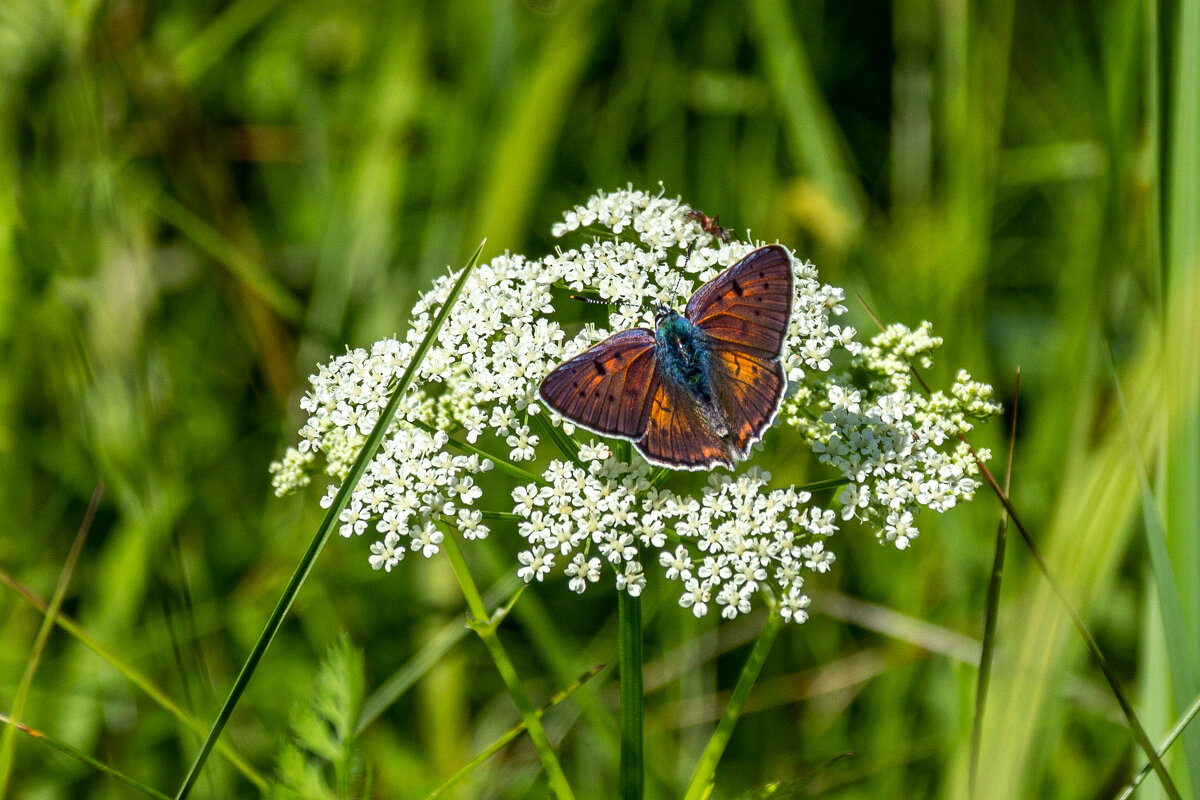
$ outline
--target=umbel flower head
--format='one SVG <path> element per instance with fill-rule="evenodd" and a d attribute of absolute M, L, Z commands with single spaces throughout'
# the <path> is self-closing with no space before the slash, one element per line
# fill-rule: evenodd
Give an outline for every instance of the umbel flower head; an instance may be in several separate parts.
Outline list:
<path fill-rule="evenodd" d="M 488 536 L 494 524 L 520 535 L 526 548 L 517 555 L 519 577 L 530 583 L 563 571 L 569 590 L 581 593 L 607 576 L 620 590 L 639 595 L 653 571 L 679 586 L 679 604 L 699 617 L 714 611 L 729 619 L 748 612 L 756 595 L 765 593 L 785 620 L 807 619 L 806 575 L 829 570 L 835 558 L 826 541 L 844 521 L 855 519 L 901 550 L 916 538 L 921 510 L 944 511 L 974 495 L 978 465 L 959 437 L 976 421 L 1000 413 L 990 388 L 961 371 L 949 393 L 913 391 L 911 367 L 930 365 L 930 355 L 941 343 L 924 323 L 916 332 L 895 324 L 863 345 L 852 328 L 834 323 L 845 311 L 843 290 L 820 283 L 814 266 L 793 258 L 794 297 L 783 363 L 790 390 L 775 424 L 755 449 L 807 445 L 823 487 L 840 486 L 823 508 L 804 486 L 778 486 L 752 459 L 734 472 L 715 470 L 700 489 L 672 487 L 676 473 L 645 463 L 627 444 L 579 430 L 541 404 L 537 387 L 557 365 L 619 330 L 655 326 L 651 310 L 660 304 L 678 308 L 696 288 L 757 248 L 758 244 L 719 240 L 706 232 L 678 198 L 630 190 L 598 194 L 565 214 L 552 233 L 588 241 L 537 259 L 507 253 L 477 267 L 424 360 L 381 447 L 341 515 L 343 537 L 372 533 L 370 565 L 390 572 L 409 551 L 432 557 L 448 534 L 474 540 Z M 457 277 L 447 274 L 418 299 L 407 334 L 341 355 L 319 369 L 300 405 L 308 416 L 296 445 L 271 467 L 278 495 L 306 485 L 317 470 L 343 481 L 388 400 L 389 385 L 407 366 Z M 602 325 L 570 323 L 584 308 L 571 291 L 610 303 Z M 327 507 L 337 492 L 336 484 L 323 497 Z"/>

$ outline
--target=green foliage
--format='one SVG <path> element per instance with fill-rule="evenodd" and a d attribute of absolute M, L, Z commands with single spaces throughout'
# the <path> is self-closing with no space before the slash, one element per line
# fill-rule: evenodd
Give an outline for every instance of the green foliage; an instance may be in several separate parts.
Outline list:
<path fill-rule="evenodd" d="M 290 722 L 291 739 L 282 746 L 276 758 L 276 780 L 268 795 L 275 800 L 352 800 L 367 796 L 367 774 L 364 768 L 356 728 L 364 697 L 363 656 L 344 633 L 322 660 L 309 701 L 296 703 Z"/>
<path fill-rule="evenodd" d="M 787 243 L 889 320 L 930 321 L 947 342 L 937 369 L 963 366 L 1001 391 L 1022 367 L 1022 403 L 1013 473 L 1013 501 L 1132 695 L 1156 743 L 1191 704 L 1171 672 L 1196 661 L 1162 633 L 1195 630 L 1200 611 L 1197 442 L 1200 298 L 1196 245 L 1199 26 L 1196 0 L 1081 2 L 895 0 L 889 5 L 663 0 L 628 2 L 365 2 L 0 0 L 0 569 L 49 600 L 96 483 L 108 489 L 61 605 L 68 624 L 51 630 L 23 710 L 25 722 L 163 792 L 174 791 L 320 521 L 319 492 L 276 500 L 265 467 L 293 437 L 304 376 L 331 354 L 400 331 L 417 291 L 489 236 L 488 251 L 547 252 L 554 217 L 599 187 L 663 185 L 738 230 Z M 814 589 L 813 620 L 779 636 L 722 756 L 713 797 L 792 779 L 841 752 L 856 753 L 822 773 L 823 798 L 963 797 L 976 672 L 968 654 L 980 634 L 999 507 L 984 495 L 934 522 L 902 557 L 848 531 L 833 573 Z M 241 769 L 216 750 L 193 797 L 251 797 L 322 654 L 343 628 L 361 648 L 365 687 L 397 686 L 356 741 L 380 797 L 424 797 L 519 720 L 478 639 L 441 635 L 462 622 L 463 601 L 444 562 L 410 558 L 388 576 L 371 572 L 361 539 L 327 546 L 220 741 L 254 768 Z M 1141 763 L 1098 672 L 1020 543 L 1009 542 L 990 695 L 981 738 L 980 798 L 1090 798 L 1114 794 Z M 759 628 L 692 620 L 652 583 L 643 597 L 647 797 L 681 796 Z M 616 662 L 616 606 L 608 592 L 578 600 L 555 582 L 526 590 L 499 631 L 536 707 L 593 665 Z M 605 672 L 546 715 L 546 727 L 581 798 L 614 796 L 619 754 L 615 688 Z M 120 798 L 129 790 L 22 733 L 16 737 L 9 797 Z M 43 615 L 7 587 L 0 596 L 0 711 L 10 711 Z M 540 765 L 521 737 L 456 786 L 460 798 L 537 796 Z M 498 519 L 493 539 L 463 550 L 481 586 L 511 576 L 517 544 Z M 1195 733 L 1166 760 L 1186 796 L 1198 774 Z M 1161 511 L 1148 540 L 1133 436 Z M 1183 609 L 1160 608 L 1161 552 L 1164 542 Z M 813 478 L 785 454 L 764 465 L 789 484 Z M 1106 341 L 1127 399 L 1127 423 L 1117 412 Z M 995 425 L 972 442 L 1002 452 L 1007 427 Z M 317 752 L 295 749 L 288 774 L 300 777 Z M 388 682 L 433 640 L 444 647 Z M 834 602 L 834 587 L 873 611 Z M 517 479 L 494 470 L 487 477 L 503 490 Z M 1153 776 L 1136 796 L 1155 797 Z"/>

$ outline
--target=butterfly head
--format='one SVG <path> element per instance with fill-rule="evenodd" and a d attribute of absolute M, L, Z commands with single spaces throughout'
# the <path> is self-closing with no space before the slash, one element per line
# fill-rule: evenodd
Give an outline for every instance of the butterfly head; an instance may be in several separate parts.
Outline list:
<path fill-rule="evenodd" d="M 674 309 L 664 304 L 660 304 L 655 307 L 655 323 L 656 327 L 660 327 L 673 317 L 677 317 L 680 315 Z"/>

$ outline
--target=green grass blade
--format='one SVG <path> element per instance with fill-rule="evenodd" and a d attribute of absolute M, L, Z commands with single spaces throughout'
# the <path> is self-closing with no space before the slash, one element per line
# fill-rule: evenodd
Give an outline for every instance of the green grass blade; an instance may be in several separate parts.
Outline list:
<path fill-rule="evenodd" d="M 7 715 L 0 714 L 0 722 L 8 725 L 10 730 L 23 732 L 35 739 L 45 742 L 58 751 L 107 775 L 127 786 L 147 796 L 161 800 L 169 800 L 168 796 L 101 762 L 82 751 L 44 732 L 16 722 Z"/>
<path fill-rule="evenodd" d="M 1050 569 L 1040 549 L 1016 513 L 1006 493 L 1000 486 L 970 443 L 960 434 L 959 439 L 968 447 L 975 458 L 983 477 L 999 500 L 1024 540 L 1045 581 L 1068 615 L 1097 663 L 1122 711 L 1138 745 L 1148 757 L 1160 779 L 1163 789 L 1172 800 L 1177 800 L 1180 796 L 1168 771 L 1157 754 L 1117 676 L 1061 583 Z M 929 387 L 917 369 L 910 365 L 910 371 L 926 393 L 930 393 Z M 863 300 L 858 297 L 881 330 L 882 325 Z M 1189 299 L 1185 294 L 1182 303 Z"/>
<path fill-rule="evenodd" d="M 575 97 L 584 68 L 593 49 L 598 28 L 590 18 L 596 4 L 593 0 L 578 0 L 562 6 L 551 28 L 540 37 L 541 47 L 526 79 L 522 81 L 506 106 L 509 112 L 492 140 L 496 142 L 494 153 L 486 162 L 490 168 L 481 185 L 479 230 L 486 233 L 496 248 L 503 249 L 515 246 L 526 229 L 528 219 L 551 162 L 549 158 L 565 117 L 563 110 Z"/>
<path fill-rule="evenodd" d="M 447 791 L 467 777 L 488 759 L 526 731 L 526 725 L 521 721 L 473 758 L 449 779 L 427 796 L 427 800 L 434 800 L 443 796 Z M 580 688 L 604 669 L 605 665 L 601 664 L 592 667 L 580 677 L 551 697 L 549 701 L 535 712 L 538 718 L 542 717 L 550 710 L 570 697 Z"/>
<path fill-rule="evenodd" d="M 302 322 L 304 312 L 301 303 L 281 284 L 272 277 L 260 263 L 239 249 L 206 221 L 175 199 L 165 194 L 158 194 L 150 200 L 150 207 L 155 213 L 189 239 L 201 250 L 228 270 L 230 274 L 286 321 L 296 323 Z"/>
<path fill-rule="evenodd" d="M 1164 755 L 1183 731 L 1187 729 L 1190 724 L 1200 712 L 1200 696 L 1197 696 L 1188 710 L 1183 717 L 1171 731 L 1157 751 L 1160 757 Z M 1137 788 L 1153 770 L 1153 765 L 1147 762 L 1122 792 L 1116 800 L 1127 800 Z"/>
<path fill-rule="evenodd" d="M 719 722 L 698 761 L 684 796 L 685 800 L 701 800 L 708 796 L 715 777 L 717 766 L 731 737 L 742 710 L 783 623 L 783 619 L 772 605 L 769 609 L 762 629 L 746 662 Z"/>
<path fill-rule="evenodd" d="M 21 721 L 26 701 L 43 652 L 59 612 L 83 545 L 87 537 L 104 492 L 104 484 L 100 483 L 96 487 L 61 572 L 49 605 L 36 635 L 23 673 L 14 696 L 10 713 L 13 725 L 5 729 L 0 745 L 0 797 L 6 796 L 11 772 L 17 726 Z"/>
<path fill-rule="evenodd" d="M 1178 790 L 1150 740 L 1121 684 L 1119 677 L 1108 662 L 1094 637 L 1057 578 L 1049 568 L 1039 548 L 1019 518 L 1006 495 L 982 462 L 978 460 L 983 476 L 1005 508 L 1020 533 L 1045 580 L 1067 612 L 1104 676 L 1128 723 L 1137 744 L 1146 754 L 1159 778 L 1164 790 L 1172 800 L 1181 800 Z"/>
<path fill-rule="evenodd" d="M 1164 379 L 1168 386 L 1168 419 L 1174 422 L 1167 435 L 1162 479 L 1165 539 L 1172 556 L 1169 567 L 1175 570 L 1181 597 L 1183 624 L 1192 635 L 1191 646 L 1181 654 L 1169 653 L 1176 713 L 1180 712 L 1183 699 L 1195 695 L 1200 674 L 1200 651 L 1195 646 L 1195 632 L 1200 624 L 1200 472 L 1200 352 L 1196 345 L 1199 325 L 1194 317 L 1176 317 L 1177 304 L 1168 305 L 1167 328 L 1183 327 L 1182 336 L 1163 336 Z M 1200 272 L 1200 174 L 1200 93 L 1196 83 L 1200 70 L 1200 0 L 1180 0 L 1171 30 L 1177 35 L 1169 77 L 1163 118 L 1169 125 L 1163 179 L 1165 186 L 1165 265 L 1168 295 L 1174 296 L 1193 284 Z M 1183 746 L 1194 795 L 1200 796 L 1200 728 L 1185 732 Z M 1161 597 L 1166 620 L 1168 598 Z M 1168 629 L 1167 642 L 1170 651 L 1173 637 Z"/>
<path fill-rule="evenodd" d="M 1194 657 L 1194 637 L 1189 635 L 1182 601 L 1168 549 L 1166 530 L 1141 452 L 1129 425 L 1129 413 L 1114 361 L 1110 350 L 1109 363 L 1119 408 L 1128 436 L 1131 457 L 1136 465 L 1142 494 L 1143 525 L 1166 641 L 1174 697 L 1192 697 L 1200 693 Z M 1184 736 L 1185 752 L 1188 757 L 1188 772 L 1192 782 L 1193 794 L 1200 797 L 1200 763 L 1193 764 L 1189 744 L 1200 745 L 1200 729 L 1196 729 Z"/>
<path fill-rule="evenodd" d="M 322 523 L 282 595 L 231 689 L 230 693 L 176 795 L 177 800 L 182 800 L 189 795 L 213 747 L 276 633 L 313 566 L 318 555 L 338 525 L 340 515 L 348 503 L 351 495 L 382 442 L 396 414 L 400 401 L 410 386 L 418 368 L 432 345 L 478 261 L 483 247 L 482 242 L 467 263 L 395 388 L 388 403 L 341 486 Z"/>
<path fill-rule="evenodd" d="M 206 725 L 180 708 L 166 693 L 132 665 L 109 650 L 71 618 L 60 613 L 54 617 L 55 623 L 68 634 L 140 689 L 154 702 L 177 719 L 181 723 L 201 736 L 205 735 L 207 729 Z M 266 780 L 226 743 L 219 741 L 215 749 L 263 793 L 268 789 Z M 14 579 L 6 572 L 0 569 L 0 582 L 12 589 L 18 596 L 48 615 L 50 605 Z"/>
<path fill-rule="evenodd" d="M 831 207 L 840 217 L 825 220 L 825 230 L 834 244 L 843 246 L 856 236 L 863 222 L 864 212 L 861 191 L 842 155 L 842 143 L 838 127 L 822 95 L 803 48 L 803 39 L 794 28 L 787 4 L 778 0 L 754 0 L 748 5 L 768 79 L 783 108 L 792 156 L 800 167 L 833 202 Z"/>
<path fill-rule="evenodd" d="M 995 634 L 1007 539 L 1008 521 L 1007 511 L 1002 508 L 997 533 L 994 560 L 987 593 L 984 632 L 981 651 L 971 736 L 968 781 L 968 797 L 974 798 L 976 793 L 976 783 L 982 735 L 982 727 L 995 648 Z M 1012 409 L 1012 422 L 1006 466 L 1004 490 L 1006 495 L 1010 496 L 1011 481 L 1019 403 L 1020 371 L 1018 368 L 1014 385 Z"/>
<path fill-rule="evenodd" d="M 233 46 L 271 13 L 282 0 L 238 0 L 225 8 L 218 17 L 179 51 L 175 64 L 179 77 L 185 83 L 192 84 L 226 55 Z"/>

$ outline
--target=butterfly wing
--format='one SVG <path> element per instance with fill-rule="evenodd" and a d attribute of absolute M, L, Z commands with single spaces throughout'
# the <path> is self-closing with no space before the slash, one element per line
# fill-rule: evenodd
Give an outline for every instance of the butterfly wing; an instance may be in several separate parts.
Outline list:
<path fill-rule="evenodd" d="M 685 314 L 703 333 L 709 343 L 709 382 L 715 398 L 726 420 L 731 443 L 743 458 L 775 418 L 786 390 L 786 379 L 780 360 L 790 320 L 793 282 L 790 256 L 782 246 L 772 245 L 756 250 L 698 290 L 689 301 Z"/>
<path fill-rule="evenodd" d="M 601 434 L 635 440 L 643 435 L 651 413 L 652 401 L 660 383 L 654 352 L 655 338 L 650 330 L 638 328 L 617 333 L 559 366 L 546 377 L 539 389 L 540 396 L 548 406 L 583 427 Z"/>
<path fill-rule="evenodd" d="M 742 458 L 747 455 L 751 445 L 760 439 L 763 433 L 772 423 L 779 410 L 787 385 L 782 365 L 779 359 L 765 359 L 730 347 L 716 349 L 711 354 L 709 381 L 712 392 L 726 419 L 729 440 Z"/>
<path fill-rule="evenodd" d="M 684 315 L 705 333 L 716 349 L 731 348 L 766 359 L 779 359 L 790 320 L 793 283 L 790 255 L 780 245 L 771 245 L 756 250 L 703 286 L 690 298 Z"/>
<path fill-rule="evenodd" d="M 635 441 L 635 446 L 648 462 L 675 469 L 704 470 L 720 464 L 733 468 L 733 459 L 728 444 L 711 430 L 704 421 L 695 402 L 682 387 L 668 378 L 659 381 L 652 401 L 644 436 Z"/>

